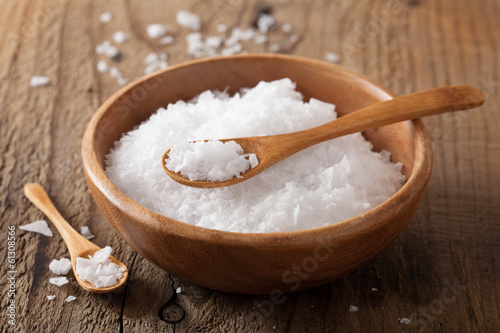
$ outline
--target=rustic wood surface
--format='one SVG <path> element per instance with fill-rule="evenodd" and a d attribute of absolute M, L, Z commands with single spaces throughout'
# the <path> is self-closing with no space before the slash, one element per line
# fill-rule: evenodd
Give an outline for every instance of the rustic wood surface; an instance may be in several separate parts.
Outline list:
<path fill-rule="evenodd" d="M 500 294 L 500 157 L 500 21 L 500 3 L 495 0 L 441 0 L 333 1 L 327 0 L 275 1 L 213 0 L 152 1 L 129 0 L 90 1 L 56 0 L 2 0 L 0 4 L 0 198 L 1 233 L 0 272 L 1 332 L 344 332 L 500 332 L 499 298 Z M 381 83 L 400 95 L 444 85 L 461 84 L 475 85 L 486 94 L 486 104 L 478 110 L 424 119 L 434 143 L 435 165 L 427 194 L 416 215 L 402 234 L 374 260 L 344 278 L 316 288 L 287 295 L 284 304 L 269 307 L 268 296 L 243 296 L 212 291 L 188 283 L 157 268 L 143 259 L 117 236 L 95 206 L 85 182 L 79 154 L 81 139 L 86 125 L 99 105 L 120 87 L 110 75 L 97 73 L 96 64 L 103 57 L 95 55 L 95 47 L 119 29 L 131 34 L 131 40 L 119 46 L 123 58 L 116 65 L 128 79 L 143 75 L 145 55 L 152 51 L 168 53 L 170 65 L 188 60 L 184 38 L 187 32 L 175 24 L 175 15 L 178 9 L 188 9 L 202 16 L 204 35 L 215 35 L 218 23 L 245 28 L 252 25 L 259 10 L 271 10 L 278 22 L 292 24 L 292 33 L 274 29 L 267 44 L 243 43 L 248 52 L 270 52 L 273 42 L 282 45 L 279 51 L 323 60 L 327 51 L 342 55 L 340 64 Z M 116 256 L 129 266 L 131 277 L 125 288 L 117 293 L 95 295 L 81 290 L 70 273 L 70 283 L 60 288 L 50 285 L 48 265 L 53 258 L 68 256 L 59 234 L 51 238 L 16 229 L 15 298 L 16 326 L 8 324 L 8 227 L 21 225 L 45 217 L 23 196 L 23 184 L 36 181 L 43 185 L 64 217 L 76 228 L 87 224 L 96 235 L 95 244 L 113 246 Z M 167 23 L 176 40 L 172 45 L 160 46 L 146 35 L 146 26 L 152 23 Z M 49 86 L 30 88 L 29 81 L 32 75 L 47 75 L 53 80 Z M 114 14 L 110 24 L 100 24 L 98 15 L 109 10 Z M 63 301 L 70 294 L 78 298 L 69 304 Z M 291 33 L 300 37 L 297 43 L 289 42 Z M 410 324 L 399 323 L 398 318 L 411 318 Z M 359 306 L 359 312 L 349 312 L 349 305 Z M 50 293 L 57 296 L 52 302 L 45 299 Z"/>

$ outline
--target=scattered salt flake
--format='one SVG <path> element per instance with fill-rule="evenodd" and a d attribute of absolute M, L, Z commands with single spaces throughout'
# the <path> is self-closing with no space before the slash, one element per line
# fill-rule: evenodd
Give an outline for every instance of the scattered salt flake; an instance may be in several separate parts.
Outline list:
<path fill-rule="evenodd" d="M 349 306 L 349 311 L 352 312 L 357 312 L 359 310 L 358 306 L 352 305 Z"/>
<path fill-rule="evenodd" d="M 268 31 L 276 26 L 276 21 L 272 15 L 267 13 L 260 13 L 256 23 L 258 30 L 262 33 L 267 33 Z"/>
<path fill-rule="evenodd" d="M 51 300 L 55 299 L 56 296 L 54 295 L 48 295 L 46 296 L 49 301 L 53 301 Z"/>
<path fill-rule="evenodd" d="M 101 288 L 116 285 L 118 280 L 122 277 L 125 270 L 125 268 L 118 265 L 111 261 L 110 256 L 112 251 L 111 247 L 108 246 L 98 251 L 92 256 L 89 255 L 89 258 L 78 257 L 76 263 L 76 273 L 82 280 L 87 281 L 96 287 Z"/>
<path fill-rule="evenodd" d="M 176 172 L 180 172 L 182 176 L 191 180 L 216 181 L 223 181 L 236 177 L 240 178 L 242 174 L 251 167 L 251 164 L 259 164 L 254 154 L 243 154 L 243 148 L 234 141 L 223 142 L 218 140 L 210 140 L 208 141 L 200 141 L 180 143 L 171 147 L 169 154 L 169 158 L 165 160 L 165 164 L 168 169 Z"/>
<path fill-rule="evenodd" d="M 112 17 L 112 13 L 110 12 L 103 12 L 99 17 L 100 22 L 103 23 L 109 23 L 111 21 Z"/>
<path fill-rule="evenodd" d="M 412 321 L 408 318 L 398 318 L 398 319 L 401 324 L 405 324 L 407 325 Z"/>
<path fill-rule="evenodd" d="M 130 35 L 122 31 L 116 31 L 113 35 L 113 39 L 117 44 L 121 44 L 130 39 Z"/>
<path fill-rule="evenodd" d="M 46 236 L 50 237 L 54 236 L 46 221 L 44 220 L 37 220 L 37 221 L 24 225 L 19 226 L 19 229 L 31 232 L 34 232 L 42 234 Z"/>
<path fill-rule="evenodd" d="M 65 300 L 65 302 L 69 302 L 68 303 L 73 301 L 77 299 L 76 298 L 75 296 L 68 296 Z"/>
<path fill-rule="evenodd" d="M 330 62 L 336 63 L 340 61 L 341 59 L 340 55 L 330 52 L 329 51 L 326 55 L 326 60 Z"/>
<path fill-rule="evenodd" d="M 58 260 L 54 259 L 49 265 L 49 269 L 55 274 L 62 275 L 66 275 L 71 269 L 72 265 L 70 260 L 66 258 L 62 258 Z"/>
<path fill-rule="evenodd" d="M 262 44 L 267 42 L 268 41 L 268 37 L 265 35 L 255 35 L 253 39 L 256 44 Z"/>
<path fill-rule="evenodd" d="M 295 43 L 297 43 L 299 39 L 299 36 L 295 35 L 291 35 L 289 38 L 290 42 Z"/>
<path fill-rule="evenodd" d="M 168 57 L 166 53 L 156 54 L 158 53 L 150 53 L 145 57 L 144 62 L 147 65 L 144 71 L 146 75 L 158 70 L 167 68 L 168 66 L 167 59 Z"/>
<path fill-rule="evenodd" d="M 292 26 L 290 24 L 286 23 L 282 25 L 282 29 L 283 31 L 289 33 L 287 32 L 291 32 L 292 28 Z"/>
<path fill-rule="evenodd" d="M 112 59 L 115 59 L 120 56 L 120 52 L 118 48 L 114 46 L 108 41 L 104 41 L 103 43 L 97 45 L 95 50 L 96 54 L 103 54 L 107 56 Z"/>
<path fill-rule="evenodd" d="M 32 87 L 36 87 L 45 86 L 49 84 L 50 84 L 50 78 L 46 76 L 32 76 L 30 79 L 30 86 Z"/>
<path fill-rule="evenodd" d="M 180 26 L 188 28 L 195 31 L 199 31 L 201 28 L 201 21 L 199 17 L 195 14 L 191 12 L 185 10 L 181 10 L 177 12 L 176 17 L 176 21 Z"/>
<path fill-rule="evenodd" d="M 162 37 L 167 33 L 167 29 L 164 25 L 160 24 L 152 24 L 147 26 L 147 33 L 149 36 L 150 37 L 155 39 L 158 38 Z"/>
<path fill-rule="evenodd" d="M 224 24 L 218 24 L 216 28 L 218 32 L 223 33 L 227 31 L 227 26 Z"/>
<path fill-rule="evenodd" d="M 178 294 L 182 292 L 182 288 L 181 287 L 177 287 L 179 288 L 176 288 L 176 293 Z"/>
<path fill-rule="evenodd" d="M 270 45 L 269 50 L 272 52 L 278 52 L 280 49 L 281 48 L 279 44 L 275 43 L 274 43 Z"/>
<path fill-rule="evenodd" d="M 83 236 L 87 239 L 91 239 L 95 237 L 90 231 L 89 227 L 87 226 L 81 226 L 81 232 L 82 236 Z"/>
<path fill-rule="evenodd" d="M 101 73 L 105 73 L 109 71 L 109 67 L 108 63 L 104 60 L 100 60 L 97 64 L 97 71 Z"/>
<path fill-rule="evenodd" d="M 50 278 L 49 281 L 50 283 L 55 285 L 59 287 L 61 287 L 63 285 L 68 283 L 69 282 L 67 278 L 65 277 L 52 277 L 54 278 Z"/>
<path fill-rule="evenodd" d="M 173 43 L 174 39 L 173 36 L 169 35 L 166 36 L 159 39 L 159 44 L 161 45 L 165 45 Z"/>

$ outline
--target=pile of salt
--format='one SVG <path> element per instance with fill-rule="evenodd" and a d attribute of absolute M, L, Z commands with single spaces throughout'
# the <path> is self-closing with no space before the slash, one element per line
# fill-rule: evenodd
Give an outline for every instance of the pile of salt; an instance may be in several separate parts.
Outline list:
<path fill-rule="evenodd" d="M 100 288 L 109 287 L 115 285 L 119 279 L 123 276 L 124 268 L 116 264 L 109 259 L 112 251 L 111 247 L 107 246 L 106 247 L 95 253 L 94 256 L 89 256 L 89 259 L 78 257 L 76 263 L 76 274 L 83 280 L 89 282 L 96 287 Z"/>
<path fill-rule="evenodd" d="M 255 154 L 244 154 L 243 148 L 234 141 L 222 142 L 218 140 L 186 142 L 175 145 L 170 149 L 169 158 L 165 160 L 165 164 L 168 169 L 176 172 L 180 172 L 183 177 L 188 178 L 192 181 L 222 181 L 241 176 L 245 171 L 258 165 L 258 161 Z"/>

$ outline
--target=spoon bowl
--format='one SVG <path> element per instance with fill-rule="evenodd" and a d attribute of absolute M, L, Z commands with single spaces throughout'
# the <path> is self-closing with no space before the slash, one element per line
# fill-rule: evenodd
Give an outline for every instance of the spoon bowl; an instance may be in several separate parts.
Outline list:
<path fill-rule="evenodd" d="M 98 251 L 102 249 L 88 240 L 71 227 L 67 221 L 62 217 L 52 202 L 43 188 L 39 184 L 29 183 L 24 185 L 24 192 L 27 198 L 49 218 L 60 233 L 67 246 L 69 252 L 74 273 L 76 279 L 83 289 L 93 293 L 103 293 L 110 292 L 119 288 L 124 285 L 128 277 L 128 270 L 125 264 L 112 256 L 109 257 L 111 261 L 125 269 L 121 278 L 115 285 L 107 287 L 96 287 L 89 282 L 81 279 L 76 272 L 76 261 L 78 257 L 88 258 L 89 255 L 93 255 Z"/>
<path fill-rule="evenodd" d="M 223 181 L 209 181 L 191 180 L 182 176 L 180 172 L 174 172 L 166 167 L 166 162 L 170 149 L 165 152 L 162 157 L 162 166 L 166 173 L 175 181 L 187 186 L 203 188 L 213 188 L 233 185 L 246 180 L 260 173 L 282 160 L 300 151 L 318 143 L 345 135 L 367 130 L 394 123 L 452 111 L 464 110 L 481 106 L 484 102 L 484 95 L 477 89 L 471 86 L 452 86 L 438 88 L 395 98 L 391 100 L 373 104 L 327 123 L 304 131 L 278 135 L 237 138 L 218 140 L 222 142 L 234 141 L 242 147 L 245 154 L 255 154 L 259 162 L 257 166 L 249 169 L 238 177 L 234 177 Z"/>

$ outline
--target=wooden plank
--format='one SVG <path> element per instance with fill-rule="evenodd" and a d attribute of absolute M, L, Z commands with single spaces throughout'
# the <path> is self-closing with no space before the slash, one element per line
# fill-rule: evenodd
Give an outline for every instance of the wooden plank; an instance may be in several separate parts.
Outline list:
<path fill-rule="evenodd" d="M 80 289 L 71 275 L 69 284 L 60 288 L 48 284 L 50 260 L 67 255 L 58 234 L 51 238 L 17 230 L 16 301 L 17 325 L 12 329 L 2 313 L 1 332 L 95 332 L 110 331 L 133 332 L 317 332 L 346 331 L 473 332 L 500 331 L 500 269 L 496 259 L 500 257 L 500 131 L 500 53 L 500 5 L 496 0 L 390 1 L 305 0 L 295 1 L 219 0 L 209 1 L 181 0 L 165 1 L 114 0 L 106 1 L 65 0 L 32 1 L 28 0 L 4 1 L 0 13 L 0 106 L 0 233 L 6 237 L 8 226 L 18 226 L 44 217 L 22 195 L 22 185 L 34 181 L 42 183 L 61 212 L 75 228 L 89 224 L 98 245 L 111 245 L 131 270 L 131 280 L 121 292 L 105 295 L 92 295 Z M 175 24 L 175 14 L 180 9 L 192 10 L 203 18 L 203 35 L 217 35 L 217 24 L 224 23 L 231 27 L 250 28 L 261 10 L 270 9 L 278 22 L 292 24 L 291 33 L 273 30 L 266 44 L 242 43 L 248 52 L 270 52 L 272 44 L 280 44 L 280 52 L 324 60 L 327 52 L 341 53 L 341 65 L 372 78 L 400 95 L 449 84 L 470 84 L 482 89 L 488 99 L 481 109 L 449 116 L 438 116 L 424 120 L 434 143 L 434 170 L 425 199 L 409 226 L 386 250 L 365 266 L 343 278 L 313 289 L 286 295 L 283 304 L 271 305 L 268 296 L 243 296 L 212 291 L 186 282 L 161 270 L 142 258 L 117 236 L 96 208 L 85 183 L 79 155 L 81 137 L 90 118 L 101 103 L 120 87 L 112 77 L 96 71 L 95 47 L 120 29 L 131 34 L 131 40 L 121 45 L 122 61 L 114 64 L 130 79 L 143 75 L 143 59 L 149 52 L 168 52 L 170 65 L 189 60 L 184 39 L 188 32 Z M 175 39 L 172 45 L 160 46 L 148 37 L 145 28 L 150 23 L 167 23 Z M 47 75 L 53 80 L 48 87 L 29 88 L 31 75 Z M 0 278 L 2 310 L 6 309 L 9 282 Z M 99 23 L 99 15 L 106 11 L 114 13 L 109 24 Z M 0 275 L 6 276 L 7 252 L 2 250 Z M 78 296 L 72 304 L 63 302 L 67 295 Z M 398 318 L 411 318 L 409 325 L 400 324 Z M 359 312 L 349 312 L 349 305 L 359 306 Z M 290 42 L 290 35 L 298 35 L 298 43 Z M 57 295 L 53 302 L 45 298 L 50 294 Z"/>

